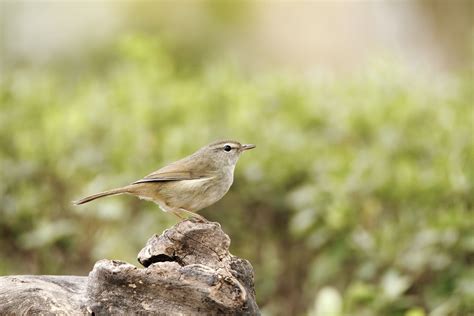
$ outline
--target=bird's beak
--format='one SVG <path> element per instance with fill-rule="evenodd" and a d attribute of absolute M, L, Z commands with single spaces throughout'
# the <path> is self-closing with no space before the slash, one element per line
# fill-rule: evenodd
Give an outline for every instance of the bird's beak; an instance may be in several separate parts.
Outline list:
<path fill-rule="evenodd" d="M 251 144 L 243 144 L 242 147 L 242 151 L 244 151 L 252 149 L 256 147 L 255 145 Z"/>

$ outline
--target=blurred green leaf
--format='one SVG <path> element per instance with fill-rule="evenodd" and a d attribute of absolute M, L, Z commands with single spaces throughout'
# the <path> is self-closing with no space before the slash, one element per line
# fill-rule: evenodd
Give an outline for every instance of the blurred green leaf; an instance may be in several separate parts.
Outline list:
<path fill-rule="evenodd" d="M 449 315 L 472 310 L 472 255 L 474 247 L 474 201 L 473 86 L 471 75 L 433 79 L 414 75 L 395 63 L 374 64 L 354 77 L 315 80 L 278 73 L 246 74 L 233 63 L 212 59 L 189 68 L 168 38 L 129 34 L 106 51 L 104 65 L 71 72 L 63 69 L 14 68 L 0 76 L 0 159 L 2 180 L 0 184 L 0 273 L 88 273 L 94 261 L 106 257 L 136 262 L 136 254 L 148 237 L 177 221 L 151 204 L 124 195 L 74 208 L 71 201 L 90 193 L 126 184 L 217 139 L 230 138 L 257 144 L 257 149 L 243 156 L 236 170 L 234 185 L 223 200 L 203 211 L 203 215 L 220 223 L 232 239 L 232 252 L 251 261 L 255 269 L 257 296 L 262 310 L 281 315 L 328 312 L 337 315 Z M 216 14 L 227 8 L 209 1 L 209 9 Z"/>

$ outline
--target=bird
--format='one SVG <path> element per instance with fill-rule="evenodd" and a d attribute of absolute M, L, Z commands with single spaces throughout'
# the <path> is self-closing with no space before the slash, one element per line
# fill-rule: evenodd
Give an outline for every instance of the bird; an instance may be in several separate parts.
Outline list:
<path fill-rule="evenodd" d="M 127 194 L 156 203 L 163 211 L 171 213 L 184 220 L 183 213 L 202 222 L 208 222 L 204 217 L 196 213 L 200 210 L 209 206 L 220 200 L 228 191 L 233 183 L 235 166 L 242 153 L 257 146 L 250 144 L 242 144 L 237 141 L 226 140 L 214 142 L 205 146 L 188 156 L 159 169 L 128 185 L 94 194 L 72 202 L 77 206 L 103 197 L 123 194 Z"/>

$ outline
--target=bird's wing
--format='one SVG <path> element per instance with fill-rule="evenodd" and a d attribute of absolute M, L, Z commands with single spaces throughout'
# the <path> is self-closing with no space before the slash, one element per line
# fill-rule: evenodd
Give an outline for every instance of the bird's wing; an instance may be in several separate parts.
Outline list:
<path fill-rule="evenodd" d="M 202 170 L 196 170 L 196 168 L 190 168 L 190 166 L 186 164 L 171 164 L 152 173 L 148 175 L 143 178 L 132 183 L 133 184 L 152 182 L 178 181 L 185 180 L 190 180 L 208 178 L 213 176 L 207 172 L 203 172 Z"/>
<path fill-rule="evenodd" d="M 194 175 L 190 172 L 166 172 L 158 173 L 160 172 L 155 172 L 141 179 L 134 182 L 132 183 L 134 184 L 150 182 L 161 182 L 170 181 L 191 180 L 195 179 L 208 178 L 205 176 L 198 176 Z"/>

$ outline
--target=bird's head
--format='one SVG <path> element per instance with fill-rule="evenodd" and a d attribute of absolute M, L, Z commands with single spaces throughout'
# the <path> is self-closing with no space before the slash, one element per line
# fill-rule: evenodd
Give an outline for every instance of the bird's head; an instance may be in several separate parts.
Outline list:
<path fill-rule="evenodd" d="M 222 168 L 230 166 L 234 167 L 236 164 L 240 156 L 244 151 L 252 149 L 256 147 L 255 145 L 251 144 L 242 144 L 236 141 L 227 140 L 225 141 L 218 141 L 210 144 L 200 149 L 201 155 L 205 155 L 208 159 L 212 160 L 213 164 L 218 167 Z"/>

